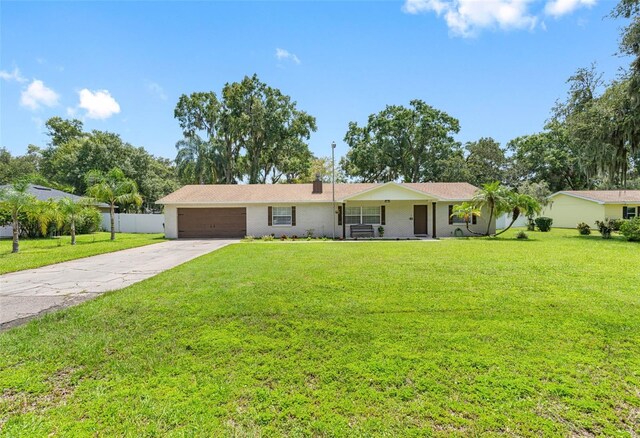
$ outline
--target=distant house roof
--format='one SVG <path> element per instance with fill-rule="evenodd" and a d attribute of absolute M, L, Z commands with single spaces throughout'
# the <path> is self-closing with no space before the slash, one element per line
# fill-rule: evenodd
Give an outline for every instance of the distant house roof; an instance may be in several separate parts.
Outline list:
<path fill-rule="evenodd" d="M 640 203 L 640 190 L 593 190 L 589 191 L 585 190 L 583 191 L 560 191 L 550 196 L 552 198 L 558 195 L 562 194 L 595 202 L 601 204 L 609 204 Z"/>
<path fill-rule="evenodd" d="M 27 191 L 36 197 L 38 200 L 45 201 L 50 199 L 57 200 L 64 198 L 69 198 L 75 201 L 79 200 L 83 197 L 69 193 L 59 190 L 39 185 L 29 184 Z M 109 205 L 104 203 L 96 203 L 95 205 L 98 207 L 109 207 Z M 6 188 L 13 187 L 10 185 L 4 185 L 0 187 L 1 188 Z"/>
<path fill-rule="evenodd" d="M 312 193 L 313 184 L 248 184 L 226 185 L 187 185 L 157 201 L 158 204 L 218 203 L 250 203 L 273 202 L 332 202 L 332 185 L 325 182 L 322 193 Z M 409 188 L 441 200 L 453 200 L 458 201 L 471 199 L 478 187 L 465 183 L 387 183 Z M 381 183 L 341 183 L 335 185 L 335 199 L 340 202 L 356 195 L 386 185 Z"/>

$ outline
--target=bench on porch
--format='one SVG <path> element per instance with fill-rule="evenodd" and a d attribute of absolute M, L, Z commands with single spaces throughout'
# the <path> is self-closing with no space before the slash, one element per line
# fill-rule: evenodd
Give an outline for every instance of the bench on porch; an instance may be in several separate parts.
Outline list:
<path fill-rule="evenodd" d="M 374 229 L 372 225 L 359 224 L 350 225 L 350 237 L 353 238 L 363 237 L 367 237 L 374 238 Z"/>

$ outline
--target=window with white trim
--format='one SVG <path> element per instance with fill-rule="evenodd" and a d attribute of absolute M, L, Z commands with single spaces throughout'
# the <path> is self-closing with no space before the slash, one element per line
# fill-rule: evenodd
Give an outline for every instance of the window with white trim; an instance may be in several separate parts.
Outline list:
<path fill-rule="evenodd" d="M 272 207 L 272 224 L 275 226 L 283 226 L 292 225 L 292 207 Z"/>
<path fill-rule="evenodd" d="M 347 225 L 356 224 L 367 224 L 376 225 L 381 224 L 381 206 L 365 207 L 359 207 L 347 206 L 345 210 L 345 222 Z"/>
<path fill-rule="evenodd" d="M 640 208 L 640 207 L 636 208 L 637 207 L 623 207 L 623 219 L 632 219 L 636 217 Z"/>

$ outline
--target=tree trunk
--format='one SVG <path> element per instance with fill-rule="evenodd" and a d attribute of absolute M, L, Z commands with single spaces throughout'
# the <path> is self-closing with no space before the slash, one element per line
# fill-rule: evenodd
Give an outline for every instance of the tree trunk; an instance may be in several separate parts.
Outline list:
<path fill-rule="evenodd" d="M 19 251 L 19 222 L 17 216 L 15 216 L 13 220 L 13 227 L 12 234 L 13 238 L 12 253 L 18 253 Z"/>
<path fill-rule="evenodd" d="M 76 243 L 76 236 L 75 221 L 72 217 L 70 225 L 71 239 L 71 245 L 75 245 Z"/>
<path fill-rule="evenodd" d="M 114 241 L 115 239 L 115 208 L 114 204 L 110 204 L 110 217 L 111 235 L 110 240 Z"/>
<path fill-rule="evenodd" d="M 519 218 L 520 214 L 519 209 L 518 210 L 514 210 L 512 213 L 512 220 L 510 224 L 504 229 L 500 232 L 495 235 L 496 236 L 498 236 L 509 230 L 518 218 Z"/>
<path fill-rule="evenodd" d="M 493 217 L 494 211 L 494 207 L 492 203 L 490 206 L 490 214 L 487 227 L 486 236 L 489 236 L 490 234 L 491 222 Z"/>

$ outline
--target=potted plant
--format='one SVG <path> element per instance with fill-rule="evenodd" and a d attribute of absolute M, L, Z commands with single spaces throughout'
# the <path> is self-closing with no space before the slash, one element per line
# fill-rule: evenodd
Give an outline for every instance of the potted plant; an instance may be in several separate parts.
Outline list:
<path fill-rule="evenodd" d="M 380 238 L 384 237 L 384 233 L 385 231 L 383 226 L 379 226 L 378 229 L 378 234 Z"/>

